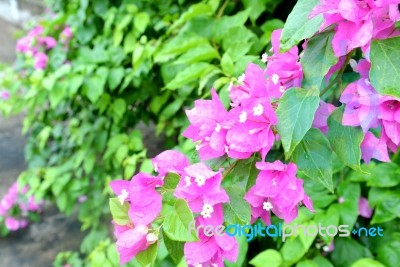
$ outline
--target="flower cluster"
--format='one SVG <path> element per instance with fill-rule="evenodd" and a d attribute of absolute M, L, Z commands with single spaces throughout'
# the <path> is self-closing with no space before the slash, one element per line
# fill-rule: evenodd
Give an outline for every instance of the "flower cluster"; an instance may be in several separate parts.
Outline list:
<path fill-rule="evenodd" d="M 116 223 L 113 224 L 115 229 L 114 233 L 117 238 L 117 249 L 120 255 L 120 261 L 122 265 L 128 262 L 138 253 L 148 248 L 148 246 L 157 241 L 157 237 L 154 233 L 150 232 L 150 224 L 154 221 L 161 211 L 162 203 L 161 195 L 155 189 L 163 184 L 161 177 L 154 177 L 145 173 L 139 173 L 132 178 L 131 181 L 119 180 L 112 181 L 110 185 L 114 193 L 117 195 L 121 205 L 125 203 L 129 203 L 130 207 L 128 212 L 130 223 L 126 225 L 119 225 Z"/>
<path fill-rule="evenodd" d="M 256 184 L 252 187 L 246 195 L 245 198 L 251 206 L 252 212 L 252 222 L 259 218 L 261 218 L 267 225 L 271 224 L 270 215 L 270 210 L 278 217 L 289 223 L 297 217 L 298 211 L 298 204 L 304 204 L 309 210 L 313 211 L 313 206 L 311 200 L 305 193 L 303 187 L 303 180 L 296 178 L 297 167 L 294 163 L 285 164 L 280 161 L 276 161 L 272 163 L 264 162 L 257 162 L 256 167 L 261 170 L 256 180 Z"/>
<path fill-rule="evenodd" d="M 34 58 L 34 69 L 46 69 L 49 59 L 47 52 L 57 46 L 57 41 L 53 37 L 44 35 L 44 28 L 39 25 L 28 32 L 28 34 L 17 41 L 16 51 L 23 54 Z M 62 44 L 66 45 L 72 37 L 72 32 L 70 27 L 66 26 L 61 32 L 59 36 Z"/>
<path fill-rule="evenodd" d="M 345 108 L 342 121 L 343 125 L 352 126 L 360 126 L 366 134 L 361 145 L 362 156 L 365 162 L 369 163 L 372 158 L 385 162 L 390 162 L 388 151 L 396 152 L 400 144 L 400 99 L 390 96 L 383 96 L 378 94 L 369 81 L 369 75 L 370 63 L 367 59 L 363 59 L 358 62 L 353 61 L 351 64 L 355 71 L 360 73 L 360 79 L 348 85 L 343 92 L 339 100 L 345 104 Z M 370 130 L 375 128 L 381 130 L 381 134 L 378 139 Z"/>
<path fill-rule="evenodd" d="M 332 44 L 335 55 L 339 57 L 344 55 L 356 48 L 361 48 L 364 53 L 369 53 L 370 44 L 372 39 L 384 39 L 400 35 L 400 31 L 396 29 L 395 23 L 400 19 L 400 13 L 398 7 L 399 1 L 389 1 L 383 0 L 379 1 L 365 0 L 343 0 L 339 1 L 333 0 L 321 0 L 321 4 L 315 7 L 310 16 L 310 18 L 319 14 L 323 14 L 324 21 L 320 28 L 321 31 L 332 25 L 335 25 L 335 33 Z"/>
<path fill-rule="evenodd" d="M 5 227 L 10 231 L 17 231 L 18 229 L 25 228 L 28 224 L 29 215 L 32 213 L 37 213 L 41 211 L 42 202 L 35 201 L 34 197 L 30 196 L 26 198 L 25 195 L 28 191 L 28 187 L 24 187 L 20 190 L 17 182 L 15 182 L 8 190 L 5 196 L 1 199 L 0 206 L 0 215 L 4 220 Z"/>

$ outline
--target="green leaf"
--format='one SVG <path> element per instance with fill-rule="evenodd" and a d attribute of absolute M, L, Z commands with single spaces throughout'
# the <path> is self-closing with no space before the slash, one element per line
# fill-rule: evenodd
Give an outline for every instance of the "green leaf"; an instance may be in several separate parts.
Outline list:
<path fill-rule="evenodd" d="M 332 40 L 334 33 L 332 30 L 331 32 L 327 32 L 321 33 L 310 39 L 307 44 L 307 49 L 304 50 L 304 54 L 301 59 L 301 62 L 304 74 L 304 77 L 302 85 L 305 88 L 313 88 L 320 89 L 322 81 L 323 81 L 325 76 L 333 65 L 337 63 L 338 59 L 333 53 L 332 44 Z"/>
<path fill-rule="evenodd" d="M 174 90 L 180 88 L 189 83 L 194 81 L 212 71 L 216 69 L 218 69 L 213 65 L 208 63 L 202 62 L 197 62 L 199 63 L 194 63 L 177 74 L 177 76 L 165 86 L 167 89 Z"/>
<path fill-rule="evenodd" d="M 371 206 L 376 206 L 373 218 L 372 219 L 371 224 L 379 223 L 383 223 L 394 219 L 398 216 L 400 219 L 400 193 L 395 190 L 375 190 L 371 189 L 369 196 Z"/>
<path fill-rule="evenodd" d="M 281 40 L 281 51 L 286 51 L 298 44 L 301 40 L 309 38 L 315 34 L 318 30 L 323 21 L 322 13 L 318 15 L 309 20 L 309 16 L 313 8 L 318 4 L 320 4 L 320 0 L 299 0 L 296 4 L 292 11 L 289 15 L 287 19 L 284 27 L 282 31 Z"/>
<path fill-rule="evenodd" d="M 296 263 L 296 267 L 318 267 L 318 264 L 311 260 L 303 260 L 297 264 Z"/>
<path fill-rule="evenodd" d="M 315 262 L 316 262 L 318 267 L 334 267 L 330 261 L 324 257 L 320 255 L 319 255 L 312 260 Z"/>
<path fill-rule="evenodd" d="M 323 134 L 319 130 L 312 128 L 306 134 L 303 139 L 293 152 L 293 160 L 297 165 L 300 171 L 302 171 L 306 176 L 319 182 L 325 186 L 329 191 L 333 192 L 332 169 L 332 150 L 329 142 Z"/>
<path fill-rule="evenodd" d="M 367 174 L 363 175 L 367 177 L 367 185 L 370 187 L 393 187 L 399 184 L 400 184 L 400 169 L 398 165 L 394 163 L 381 163 L 377 164 L 373 164 L 376 165 L 372 168 L 368 169 L 370 173 L 369 175 Z M 371 161 L 370 165 L 373 163 Z"/>
<path fill-rule="evenodd" d="M 193 48 L 194 48 L 203 44 L 209 44 L 209 41 L 205 38 L 196 35 L 192 33 L 187 33 L 185 34 L 181 34 L 163 44 L 163 45 L 159 51 L 155 53 L 154 62 L 159 63 L 166 62 L 175 57 L 188 51 Z"/>
<path fill-rule="evenodd" d="M 385 242 L 385 244 L 379 247 L 378 250 L 378 254 L 377 259 L 381 262 L 387 266 L 397 266 L 400 261 L 400 250 L 398 249 L 400 246 L 400 239 L 398 234 L 397 233 L 397 238 L 393 239 L 390 243 Z"/>
<path fill-rule="evenodd" d="M 145 12 L 141 12 L 137 14 L 136 14 L 134 18 L 134 26 L 136 30 L 140 33 L 143 33 L 145 30 L 147 26 L 150 21 L 150 19 L 149 15 Z"/>
<path fill-rule="evenodd" d="M 122 206 L 121 204 L 118 199 L 119 198 L 111 198 L 110 197 L 109 202 L 110 209 L 114 222 L 120 225 L 126 225 L 130 223 L 130 218 L 129 220 L 128 212 L 129 208 L 130 208 L 128 203 L 124 202 L 124 203 Z"/>
<path fill-rule="evenodd" d="M 338 209 L 340 214 L 340 224 L 347 225 L 352 228 L 356 222 L 359 214 L 359 206 L 358 204 L 361 193 L 360 185 L 358 183 L 354 183 L 347 181 L 342 181 L 339 185 L 337 191 L 337 195 L 341 197 L 343 201 L 340 203 L 336 203 L 332 205 Z"/>
<path fill-rule="evenodd" d="M 244 188 L 236 185 L 232 185 L 232 186 L 225 188 L 230 198 L 230 202 L 223 204 L 225 221 L 230 224 L 235 224 L 246 225 L 250 223 L 251 216 L 251 212 L 249 204 L 244 199 L 245 192 Z"/>
<path fill-rule="evenodd" d="M 166 217 L 164 222 L 163 229 L 164 233 L 171 239 L 177 241 L 197 241 L 198 239 L 194 229 L 190 232 L 189 226 L 190 224 L 194 225 L 194 218 L 192 213 L 186 201 L 182 199 L 178 199 L 175 204 L 173 209 Z"/>
<path fill-rule="evenodd" d="M 292 88 L 285 92 L 279 102 L 279 105 L 277 111 L 278 122 L 277 129 L 281 138 L 287 160 L 292 154 L 294 150 L 301 141 L 311 127 L 313 122 L 314 116 L 319 104 L 319 90 L 308 90 L 300 88 Z"/>
<path fill-rule="evenodd" d="M 299 231 L 297 236 L 292 236 L 287 239 L 280 250 L 285 266 L 290 266 L 299 261 L 305 254 L 311 246 L 316 236 L 309 235 L 305 236 L 303 231 Z M 317 227 L 316 223 L 312 221 L 303 224 L 305 228 L 312 226 Z"/>
<path fill-rule="evenodd" d="M 346 267 L 351 266 L 351 264 L 362 258 L 369 257 L 373 257 L 370 251 L 355 240 L 347 238 L 340 237 L 335 239 L 335 249 L 332 254 L 331 258 L 333 262 L 335 267 Z"/>
<path fill-rule="evenodd" d="M 251 264 L 256 267 L 266 267 L 264 266 L 273 267 L 279 267 L 281 266 L 283 261 L 282 258 L 281 254 L 277 251 L 272 249 L 268 249 L 260 253 L 249 262 Z"/>
<path fill-rule="evenodd" d="M 225 53 L 222 58 L 221 61 L 221 65 L 223 73 L 229 76 L 233 76 L 234 74 L 234 65 L 233 61 L 229 55 L 228 53 Z"/>
<path fill-rule="evenodd" d="M 104 91 L 104 83 L 105 83 L 104 79 L 100 76 L 99 75 L 95 75 L 90 77 L 89 77 L 85 80 L 84 84 L 86 91 L 86 95 L 92 103 L 95 103 L 97 101 Z"/>
<path fill-rule="evenodd" d="M 361 157 L 361 151 L 360 146 L 363 139 L 364 135 L 360 127 L 342 126 L 342 118 L 343 114 L 340 109 L 336 109 L 331 115 L 328 119 L 328 124 L 329 128 L 328 133 L 328 138 L 330 142 L 333 149 L 342 161 L 344 163 L 348 166 L 357 171 L 361 171 L 360 163 Z"/>
<path fill-rule="evenodd" d="M 180 180 L 180 176 L 178 174 L 171 172 L 170 172 L 165 176 L 164 181 L 164 188 L 170 190 L 174 190 L 178 184 Z"/>
<path fill-rule="evenodd" d="M 197 46 L 180 56 L 177 60 L 172 63 L 174 64 L 188 64 L 201 61 L 207 61 L 219 57 L 218 51 L 208 43 Z"/>
<path fill-rule="evenodd" d="M 379 262 L 368 258 L 365 258 L 361 259 L 352 264 L 351 267 L 386 267 L 386 266 Z"/>
<path fill-rule="evenodd" d="M 339 223 L 340 215 L 338 207 L 334 205 L 331 205 L 327 210 L 320 213 L 317 213 L 314 219 L 315 223 L 319 223 L 324 227 L 329 227 L 330 225 L 339 226 Z M 323 234 L 325 235 L 319 235 L 321 239 L 323 239 L 326 244 L 330 244 L 334 237 L 327 234 Z"/>
<path fill-rule="evenodd" d="M 164 243 L 169 253 L 169 254 L 175 263 L 179 263 L 183 257 L 184 255 L 184 245 L 185 243 L 183 242 L 172 240 L 166 235 L 163 235 L 163 237 Z"/>
<path fill-rule="evenodd" d="M 107 82 L 110 89 L 112 91 L 120 84 L 123 78 L 125 73 L 125 69 L 122 67 L 118 67 L 110 70 Z"/>
<path fill-rule="evenodd" d="M 143 267 L 150 267 L 154 266 L 154 264 L 157 254 L 158 247 L 158 243 L 156 242 L 148 247 L 147 249 L 137 254 L 135 258 L 139 264 Z"/>
<path fill-rule="evenodd" d="M 370 56 L 371 64 L 370 77 L 371 83 L 378 93 L 385 95 L 390 95 L 395 97 L 400 98 L 400 37 L 391 38 L 382 40 L 373 40 L 371 44 L 371 49 Z"/>

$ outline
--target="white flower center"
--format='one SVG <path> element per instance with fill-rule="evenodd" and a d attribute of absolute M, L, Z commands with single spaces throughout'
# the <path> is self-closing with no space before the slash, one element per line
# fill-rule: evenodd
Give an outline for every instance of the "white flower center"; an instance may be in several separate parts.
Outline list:
<path fill-rule="evenodd" d="M 261 57 L 261 61 L 264 63 L 266 63 L 268 61 L 268 57 L 267 53 L 263 53 Z"/>
<path fill-rule="evenodd" d="M 124 202 L 125 202 L 129 195 L 128 191 L 125 189 L 123 189 L 120 194 L 119 196 L 118 194 L 118 199 L 120 202 L 122 206 Z"/>
<path fill-rule="evenodd" d="M 204 218 L 210 218 L 212 213 L 213 213 L 214 210 L 212 205 L 211 207 L 211 205 L 206 203 L 207 204 L 204 204 L 202 209 L 201 214 L 203 217 Z"/>
<path fill-rule="evenodd" d="M 233 86 L 233 82 L 230 82 L 227 88 L 227 91 L 231 91 L 231 90 Z"/>
<path fill-rule="evenodd" d="M 229 146 L 225 145 L 224 146 L 225 153 L 228 153 L 229 151 Z"/>
<path fill-rule="evenodd" d="M 218 132 L 220 132 L 221 128 L 221 126 L 218 122 L 215 128 L 215 131 Z"/>
<path fill-rule="evenodd" d="M 264 202 L 263 203 L 263 209 L 267 211 L 269 211 L 273 208 L 272 204 L 268 201 Z"/>
<path fill-rule="evenodd" d="M 184 180 L 186 184 L 186 188 L 187 187 L 191 185 L 191 177 L 189 176 L 185 176 Z"/>
<path fill-rule="evenodd" d="M 239 116 L 239 122 L 241 123 L 245 123 L 247 119 L 247 113 L 246 111 L 242 111 Z"/>
<path fill-rule="evenodd" d="M 253 115 L 255 116 L 259 116 L 263 114 L 264 109 L 262 105 L 260 104 L 257 105 L 257 106 L 253 108 Z"/>
<path fill-rule="evenodd" d="M 286 88 L 284 86 L 280 86 L 279 89 L 279 90 L 282 94 L 284 92 Z"/>
<path fill-rule="evenodd" d="M 158 164 L 156 163 L 154 163 L 154 171 L 157 172 L 158 172 Z"/>
<path fill-rule="evenodd" d="M 158 240 L 158 237 L 153 233 L 149 233 L 148 235 L 147 233 L 146 239 L 149 244 L 152 244 Z"/>
<path fill-rule="evenodd" d="M 246 76 L 247 75 L 244 74 L 240 75 L 237 79 L 238 83 L 242 84 L 243 82 L 244 84 L 244 81 L 246 77 Z"/>
<path fill-rule="evenodd" d="M 201 146 L 200 145 L 196 145 L 195 148 L 196 151 L 200 150 Z"/>
<path fill-rule="evenodd" d="M 196 177 L 195 180 L 195 181 L 199 187 L 200 187 L 204 185 L 206 180 L 205 177 L 204 177 L 200 175 Z"/>
<path fill-rule="evenodd" d="M 272 78 L 272 81 L 275 85 L 278 84 L 280 76 L 279 78 L 279 75 L 278 75 L 274 73 L 274 75 L 273 73 L 271 80 Z"/>

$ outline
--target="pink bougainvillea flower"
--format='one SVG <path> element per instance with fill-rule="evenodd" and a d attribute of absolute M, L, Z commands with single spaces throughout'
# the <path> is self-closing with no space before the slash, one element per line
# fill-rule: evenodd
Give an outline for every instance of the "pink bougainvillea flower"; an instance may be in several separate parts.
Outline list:
<path fill-rule="evenodd" d="M 323 14 L 324 20 L 320 28 L 321 31 L 332 25 L 335 25 L 335 35 L 332 41 L 332 44 L 335 55 L 339 57 L 345 55 L 352 50 L 360 46 L 368 58 L 370 43 L 372 39 L 381 39 L 396 36 L 400 33 L 395 26 L 396 21 L 400 18 L 398 7 L 399 1 L 375 1 L 363 0 L 359 1 L 355 0 L 343 0 L 339 1 L 331 0 L 322 0 L 320 5 L 316 6 L 311 13 L 310 18 L 318 14 Z"/>
<path fill-rule="evenodd" d="M 47 65 L 48 61 L 48 56 L 44 53 L 40 52 L 34 55 L 35 60 L 34 63 L 34 68 L 37 69 L 45 69 Z"/>
<path fill-rule="evenodd" d="M 229 113 L 230 120 L 233 125 L 227 132 L 226 138 L 227 144 L 227 152 L 229 157 L 241 159 L 250 157 L 254 152 L 261 152 L 263 158 L 264 158 L 272 146 L 275 140 L 275 136 L 272 127 L 277 124 L 277 118 L 268 98 L 254 98 L 243 101 L 238 107 L 232 109 Z"/>
<path fill-rule="evenodd" d="M 248 201 L 252 210 L 252 223 L 260 216 L 266 224 L 270 224 L 269 212 L 271 211 L 278 217 L 288 223 L 297 217 L 298 211 L 298 204 L 304 204 L 309 210 L 313 211 L 313 208 L 311 200 L 305 193 L 303 187 L 303 180 L 296 178 L 297 167 L 294 163 L 285 164 L 280 161 L 276 161 L 272 163 L 262 162 L 257 162 L 256 167 L 261 170 L 256 180 L 256 184 L 250 189 L 245 196 L 246 201 Z"/>
<path fill-rule="evenodd" d="M 20 222 L 16 219 L 12 217 L 7 217 L 5 220 L 5 225 L 8 230 L 13 231 L 17 231 L 20 227 Z"/>
<path fill-rule="evenodd" d="M 345 104 L 346 104 L 344 112 L 342 121 L 343 125 L 352 126 L 361 126 L 364 132 L 368 132 L 368 129 L 376 127 L 380 125 L 379 118 L 380 109 L 379 108 L 380 98 L 370 83 L 367 79 L 361 79 L 348 85 L 341 95 L 340 101 Z"/>
<path fill-rule="evenodd" d="M 373 209 L 371 209 L 368 203 L 368 199 L 361 197 L 359 200 L 358 204 L 359 206 L 359 215 L 365 218 L 370 218 L 372 217 Z"/>
<path fill-rule="evenodd" d="M 0 94 L 0 98 L 2 98 L 4 100 L 8 100 L 10 96 L 10 93 L 7 91 L 1 91 Z"/>
<path fill-rule="evenodd" d="M 133 228 L 126 226 L 120 226 L 114 222 L 114 229 L 115 229 L 114 233 L 117 238 L 116 247 L 117 245 L 117 250 L 120 256 L 120 264 L 122 265 L 130 261 L 140 252 L 146 250 L 149 245 L 147 240 L 148 230 L 147 226 L 143 225 L 138 225 Z"/>
<path fill-rule="evenodd" d="M 39 25 L 35 27 L 29 31 L 28 35 L 31 36 L 35 37 L 38 36 L 42 35 L 44 30 L 43 26 Z"/>
<path fill-rule="evenodd" d="M 31 51 L 31 47 L 33 44 L 33 38 L 30 36 L 26 36 L 17 40 L 16 49 L 17 52 L 26 53 L 30 51 Z"/>
<path fill-rule="evenodd" d="M 208 166 L 203 163 L 198 163 L 186 167 L 176 188 L 174 195 L 178 198 L 183 198 L 188 202 L 189 206 L 193 212 L 201 212 L 205 218 L 212 214 L 212 209 L 211 207 L 219 203 L 224 203 L 229 202 L 229 197 L 223 188 L 221 188 L 221 182 L 223 177 L 221 173 L 212 171 Z"/>
<path fill-rule="evenodd" d="M 362 159 L 368 164 L 372 158 L 379 160 L 383 162 L 390 162 L 390 160 L 388 152 L 388 148 L 386 142 L 383 138 L 378 139 L 375 135 L 370 132 L 366 132 L 364 139 L 361 144 Z"/>
<path fill-rule="evenodd" d="M 159 192 L 157 192 L 156 187 L 162 186 L 163 182 L 161 178 L 152 176 L 146 173 L 139 173 L 132 177 L 130 182 L 122 180 L 117 180 L 110 182 L 110 186 L 122 204 L 126 201 L 130 203 L 130 207 L 128 214 L 131 221 L 134 225 L 147 225 L 154 221 L 154 220 L 160 213 L 162 205 L 162 198 Z"/>
<path fill-rule="evenodd" d="M 226 123 L 226 119 L 228 114 L 215 90 L 212 90 L 212 100 L 196 100 L 194 109 L 185 111 L 190 122 L 190 124 L 183 134 L 185 137 L 190 139 L 195 142 L 200 141 L 200 145 L 195 146 L 202 160 L 220 157 L 226 153 L 226 143 L 225 138 L 228 126 Z"/>
<path fill-rule="evenodd" d="M 63 30 L 60 35 L 61 38 L 65 40 L 69 40 L 72 36 L 72 31 L 70 27 L 68 26 L 66 26 Z"/>
<path fill-rule="evenodd" d="M 319 106 L 315 114 L 314 120 L 312 126 L 312 127 L 320 129 L 324 134 L 326 134 L 328 130 L 328 126 L 327 122 L 328 118 L 330 115 L 336 108 L 335 106 L 329 103 L 327 103 L 321 100 L 319 104 Z"/>
<path fill-rule="evenodd" d="M 182 174 L 183 169 L 189 165 L 189 161 L 185 155 L 178 151 L 170 150 L 168 150 L 161 153 L 152 159 L 152 163 L 155 171 L 159 173 L 159 174 L 163 176 L 169 172 L 173 172 L 178 174 Z"/>
<path fill-rule="evenodd" d="M 184 246 L 184 253 L 187 264 L 192 267 L 203 266 L 216 266 L 221 267 L 225 266 L 223 261 L 226 260 L 233 262 L 237 260 L 239 250 L 237 241 L 235 237 L 229 236 L 225 233 L 221 236 L 216 235 L 206 236 L 203 231 L 199 231 L 199 241 L 195 242 L 187 242 Z M 220 204 L 214 206 L 214 212 L 209 219 L 204 219 L 200 217 L 196 220 L 196 225 L 221 225 L 223 222 L 223 214 L 222 205 Z"/>
<path fill-rule="evenodd" d="M 43 46 L 47 49 L 49 49 L 53 48 L 57 45 L 57 41 L 52 37 L 38 37 L 38 43 Z"/>
<path fill-rule="evenodd" d="M 400 145 L 400 100 L 394 97 L 388 96 L 382 96 L 380 100 L 380 112 L 379 114 L 382 121 L 382 137 L 386 140 L 389 147 L 395 153 Z"/>
<path fill-rule="evenodd" d="M 268 95 L 274 98 L 278 98 L 288 89 L 292 87 L 300 87 L 302 82 L 303 74 L 302 67 L 299 61 L 298 52 L 298 48 L 295 46 L 288 51 L 284 53 L 280 53 L 280 43 L 281 29 L 275 30 L 272 34 L 271 39 L 273 55 L 268 57 L 268 63 L 265 72 L 268 76 Z"/>
<path fill-rule="evenodd" d="M 259 98 L 268 97 L 267 92 L 268 88 L 267 81 L 265 77 L 265 74 L 262 68 L 255 64 L 251 63 L 247 67 L 245 73 L 243 77 L 243 81 L 238 85 L 233 85 L 230 90 L 230 98 L 232 102 L 231 106 L 237 107 L 243 100 L 251 98 Z"/>

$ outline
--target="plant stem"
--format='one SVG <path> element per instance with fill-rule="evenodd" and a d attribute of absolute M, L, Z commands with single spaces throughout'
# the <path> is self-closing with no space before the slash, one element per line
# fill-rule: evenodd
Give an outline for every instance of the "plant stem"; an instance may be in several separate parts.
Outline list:
<path fill-rule="evenodd" d="M 348 64 L 351 58 L 353 51 L 351 51 L 346 57 L 345 61 L 334 80 L 332 80 L 324 90 L 320 93 L 320 97 L 322 97 L 325 93 L 331 89 L 333 85 L 337 84 L 338 82 L 342 82 L 342 76 L 346 67 Z"/>
<path fill-rule="evenodd" d="M 229 0 L 225 0 L 225 1 L 220 8 L 217 14 L 217 18 L 220 18 L 222 16 L 224 11 L 226 7 L 229 2 Z"/>

